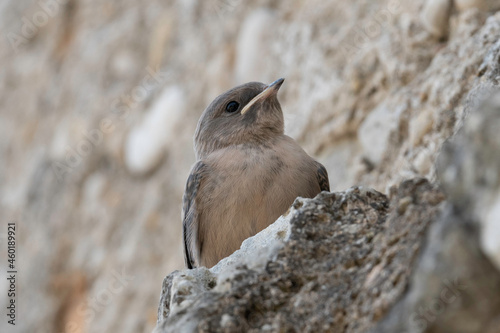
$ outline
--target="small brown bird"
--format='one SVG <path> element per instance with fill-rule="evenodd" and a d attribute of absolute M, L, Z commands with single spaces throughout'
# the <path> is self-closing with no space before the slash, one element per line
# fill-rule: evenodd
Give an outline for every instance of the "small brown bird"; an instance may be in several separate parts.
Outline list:
<path fill-rule="evenodd" d="M 284 134 L 284 122 L 282 110 L 277 98 L 277 93 L 285 79 L 279 79 L 269 85 L 256 82 L 250 82 L 234 88 L 217 97 L 206 109 L 199 120 L 194 139 L 197 162 L 193 167 L 188 179 L 183 199 L 183 232 L 186 266 L 190 268 L 201 266 L 210 267 L 239 248 L 243 240 L 254 235 L 268 226 L 284 213 L 298 196 L 312 198 L 322 191 L 329 191 L 329 184 L 327 172 L 324 166 L 314 160 L 291 138 Z"/>

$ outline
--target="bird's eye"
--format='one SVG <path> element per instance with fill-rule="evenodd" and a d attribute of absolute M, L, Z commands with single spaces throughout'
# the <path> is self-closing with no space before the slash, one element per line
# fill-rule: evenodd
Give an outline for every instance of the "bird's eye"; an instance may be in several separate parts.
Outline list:
<path fill-rule="evenodd" d="M 239 107 L 239 103 L 235 101 L 230 101 L 226 106 L 226 112 L 231 113 L 233 113 L 237 111 Z"/>

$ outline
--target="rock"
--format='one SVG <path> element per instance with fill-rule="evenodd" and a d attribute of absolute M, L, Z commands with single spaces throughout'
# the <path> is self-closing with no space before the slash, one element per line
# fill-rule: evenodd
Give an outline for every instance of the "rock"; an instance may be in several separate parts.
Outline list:
<path fill-rule="evenodd" d="M 235 74 L 235 82 L 239 84 L 250 81 L 271 82 L 275 80 L 270 77 L 263 77 L 257 74 L 268 72 L 266 67 L 269 63 L 262 55 L 269 52 L 269 44 L 268 42 L 273 34 L 273 28 L 276 17 L 274 13 L 268 9 L 261 8 L 250 13 L 243 23 L 240 31 L 238 37 L 236 53 Z"/>
<path fill-rule="evenodd" d="M 449 19 L 453 2 L 452 0 L 427 0 L 425 4 L 424 8 L 421 14 L 421 20 L 427 30 L 436 37 L 439 38 L 446 37 L 448 33 L 449 23 Z"/>
<path fill-rule="evenodd" d="M 149 173 L 158 165 L 164 155 L 166 149 L 166 145 L 175 137 L 176 128 L 184 112 L 184 96 L 179 87 L 167 87 L 153 104 L 144 117 L 143 121 L 131 130 L 126 139 L 124 150 L 125 162 L 127 167 L 132 173 L 142 175 Z"/>
<path fill-rule="evenodd" d="M 432 156 L 428 149 L 422 149 L 416 156 L 414 163 L 415 168 L 419 175 L 427 175 L 432 169 L 433 163 Z"/>
<path fill-rule="evenodd" d="M 288 217 L 291 228 L 290 235 L 281 247 L 275 247 L 272 255 L 268 255 L 264 265 L 250 266 L 243 260 L 228 269 L 222 268 L 209 279 L 218 283 L 210 288 L 204 288 L 204 268 L 172 273 L 165 279 L 160 305 L 159 321 L 155 332 L 169 332 L 190 331 L 209 332 L 226 330 L 232 332 L 269 329 L 273 331 L 335 331 L 360 332 L 371 327 L 397 298 L 404 292 L 410 278 L 410 267 L 422 243 L 422 236 L 439 211 L 439 204 L 443 199 L 442 194 L 425 180 L 416 179 L 402 184 L 390 204 L 385 196 L 373 190 L 355 187 L 344 192 L 319 194 L 315 199 L 297 199 Z M 176 313 L 160 311 L 171 307 L 173 296 L 183 292 L 171 282 L 182 277 L 189 283 L 194 275 L 203 277 L 189 293 L 190 307 Z M 405 211 L 398 210 L 399 204 L 405 198 Z M 246 257 L 258 255 L 254 248 Z"/>
<path fill-rule="evenodd" d="M 423 110 L 414 118 L 410 121 L 409 128 L 410 143 L 412 147 L 416 147 L 420 144 L 422 139 L 425 135 L 431 131 L 434 121 L 432 114 L 429 110 Z"/>
<path fill-rule="evenodd" d="M 290 219 L 296 211 L 292 206 L 289 212 L 282 216 L 274 223 L 254 236 L 247 239 L 243 242 L 239 250 L 235 251 L 231 256 L 223 259 L 216 265 L 209 270 L 215 273 L 227 272 L 233 269 L 235 265 L 245 265 L 250 268 L 257 268 L 267 261 L 272 254 L 279 248 L 282 246 L 282 242 L 288 240 L 290 233 L 290 226 L 289 221 Z"/>
<path fill-rule="evenodd" d="M 373 333 L 392 332 L 442 332 L 446 333 L 459 332 L 469 333 L 476 332 L 487 332 L 497 326 L 498 315 L 500 307 L 500 302 L 497 296 L 500 291 L 500 274 L 480 251 L 477 242 L 477 229 L 470 225 L 470 221 L 448 205 L 442 215 L 433 224 L 426 242 L 426 246 L 422 249 L 409 282 L 408 289 L 397 303 L 393 305 L 387 315 L 369 332 Z"/>
<path fill-rule="evenodd" d="M 290 234 L 290 226 L 289 222 L 295 211 L 292 207 L 292 211 L 287 214 L 286 217 L 281 217 L 274 223 L 254 236 L 244 241 L 240 249 L 236 251 L 230 256 L 221 260 L 219 263 L 210 269 L 203 267 L 196 269 L 181 272 L 177 271 L 168 276 L 164 279 L 158 312 L 158 322 L 162 321 L 171 316 L 175 316 L 180 312 L 192 306 L 193 303 L 197 301 L 199 294 L 213 289 L 218 292 L 223 292 L 230 288 L 229 281 L 233 278 L 234 272 L 238 272 L 238 267 L 243 265 L 251 269 L 264 268 L 263 266 L 279 248 L 283 246 L 283 241 L 287 240 Z M 227 322 L 229 318 L 225 317 L 221 322 Z"/>
<path fill-rule="evenodd" d="M 463 11 L 468 9 L 475 8 L 486 11 L 494 11 L 500 9 L 500 4 L 498 1 L 494 0 L 454 0 L 454 3 L 456 7 L 459 11 Z"/>
<path fill-rule="evenodd" d="M 450 143 L 445 146 L 438 162 L 438 168 L 441 181 L 452 202 L 461 210 L 469 214 L 471 218 L 479 222 L 480 244 L 483 251 L 497 267 L 500 271 L 500 221 L 499 217 L 500 207 L 500 154 L 500 93 L 499 91 L 479 106 L 477 110 L 473 110 L 460 133 Z"/>
<path fill-rule="evenodd" d="M 383 191 L 407 179 L 424 176 L 435 182 L 434 162 L 444 142 L 457 133 L 484 91 L 499 85 L 500 19 L 497 0 L 486 0 L 489 10 L 462 7 L 463 1 L 454 1 L 447 38 L 433 38 L 419 19 L 426 1 L 280 1 L 262 0 L 160 1 L 156 0 L 108 2 L 82 1 L 16 1 L 4 1 L 0 7 L 1 44 L 0 117 L 0 207 L 4 217 L 17 221 L 20 268 L 17 329 L 21 332 L 151 332 L 156 325 L 159 286 L 167 273 L 183 268 L 181 206 L 185 183 L 194 159 L 192 138 L 201 112 L 216 95 L 245 79 L 268 82 L 282 76 L 287 78 L 279 96 L 286 118 L 286 130 L 310 154 L 326 164 L 334 191 L 344 190 L 356 184 Z M 473 211 L 486 213 L 484 218 L 474 218 L 489 230 L 476 233 L 482 244 L 478 250 L 488 261 L 495 262 L 495 223 L 484 222 L 496 219 L 495 196 L 490 194 L 491 204 Z M 136 280 L 101 304 L 95 299 L 115 284 L 108 270 L 124 268 Z M 151 111 L 168 89 L 181 89 L 183 109 Z M 365 280 L 375 293 L 393 289 L 379 289 L 378 277 L 385 276 L 386 263 L 378 262 L 371 266 Z M 136 102 L 125 117 L 117 117 L 113 109 L 123 96 L 132 96 Z M 227 313 L 217 320 L 228 332 L 239 324 L 240 314 Z M 412 194 L 406 194 L 398 202 L 400 214 L 408 214 L 415 205 Z M 394 303 L 383 300 L 370 303 L 382 319 Z M 349 223 L 337 229 L 352 238 L 363 231 Z M 273 333 L 289 315 L 258 327 Z M 48 11 L 58 11 L 37 27 L 32 18 L 45 16 Z M 432 117 L 432 127 L 423 119 L 416 120 L 423 111 Z M 12 330 L 6 321 L 0 321 L 0 333 Z M 310 295 L 327 292 L 315 283 Z M 319 310 L 308 318 L 318 318 L 326 309 L 313 304 Z M 296 304 L 310 306 L 303 292 Z M 255 272 L 268 261 L 255 260 Z M 354 309 L 345 320 L 356 322 Z M 264 257 L 278 252 L 263 250 Z M 348 328 L 351 332 L 359 329 L 351 323 Z M 359 330 L 366 328 L 364 315 Z M 14 34 L 20 44 L 12 44 Z M 148 86 L 147 95 L 139 88 Z"/>
<path fill-rule="evenodd" d="M 398 127 L 399 118 L 403 110 L 399 109 L 394 110 L 385 105 L 381 105 L 368 115 L 359 128 L 358 133 L 358 137 L 363 149 L 364 156 L 373 164 L 380 164 L 389 146 L 390 135 L 393 130 Z"/>
<path fill-rule="evenodd" d="M 489 205 L 482 214 L 482 218 L 481 222 L 483 227 L 481 233 L 481 245 L 484 252 L 496 266 L 500 270 L 500 241 L 499 243 L 500 235 L 500 193 L 496 193 L 496 196 L 492 198 Z"/>
<path fill-rule="evenodd" d="M 421 14 L 421 21 L 428 32 L 438 38 L 448 37 L 450 23 L 448 22 L 454 6 L 460 13 L 471 9 L 476 9 L 482 11 L 496 11 L 500 9 L 500 3 L 495 0 L 427 0 Z"/>
<path fill-rule="evenodd" d="M 500 185 L 500 177 L 498 171 L 500 167 L 500 94 L 496 96 L 472 111 L 460 132 L 451 141 L 444 146 L 437 163 L 439 180 L 449 199 L 444 205 L 443 212 L 432 225 L 424 247 L 414 268 L 409 289 L 372 332 L 465 332 L 497 332 L 500 309 L 500 279 L 498 223 L 498 196 Z"/>
<path fill-rule="evenodd" d="M 124 50 L 118 50 L 111 60 L 111 69 L 115 75 L 119 78 L 123 78 L 134 68 L 135 62 L 132 52 Z"/>
<path fill-rule="evenodd" d="M 328 171 L 331 187 L 335 190 L 343 190 L 353 186 L 348 180 L 354 178 L 355 172 L 366 172 L 366 165 L 359 161 L 351 159 L 352 155 L 352 152 L 360 149 L 358 145 L 351 142 L 346 142 L 335 146 L 335 148 L 323 154 L 328 158 L 319 158 L 318 161 L 322 163 Z"/>

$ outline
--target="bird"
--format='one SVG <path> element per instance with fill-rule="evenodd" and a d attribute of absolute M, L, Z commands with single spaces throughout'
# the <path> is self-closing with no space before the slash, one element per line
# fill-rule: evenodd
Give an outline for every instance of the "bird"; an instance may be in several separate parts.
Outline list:
<path fill-rule="evenodd" d="M 225 92 L 213 100 L 203 112 L 198 122 L 194 137 L 194 144 L 196 159 L 188 177 L 183 198 L 182 210 L 184 253 L 185 264 L 188 269 L 204 266 L 210 268 L 240 248 L 242 242 L 265 228 L 286 212 L 297 197 L 312 198 L 322 191 L 330 191 L 328 173 L 324 166 L 311 157 L 290 137 L 284 134 L 284 118 L 277 94 L 285 79 L 281 78 L 268 85 L 258 82 L 251 82 L 240 85 Z"/>

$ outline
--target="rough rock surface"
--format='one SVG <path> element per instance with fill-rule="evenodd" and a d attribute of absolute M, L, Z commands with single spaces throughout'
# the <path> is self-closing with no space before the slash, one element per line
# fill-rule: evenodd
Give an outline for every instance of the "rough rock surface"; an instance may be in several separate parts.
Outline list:
<path fill-rule="evenodd" d="M 261 267 L 249 267 L 243 263 L 227 267 L 215 274 L 204 268 L 174 273 L 165 278 L 160 306 L 158 332 L 200 331 L 205 332 L 280 331 L 312 332 L 317 331 L 360 332 L 374 325 L 405 289 L 411 272 L 410 267 L 418 252 L 426 229 L 429 223 L 434 220 L 444 196 L 424 179 L 405 181 L 394 194 L 390 206 L 386 196 L 376 191 L 355 187 L 343 192 L 323 193 L 312 199 L 297 199 L 290 217 L 291 232 L 283 247 Z M 172 312 L 168 311 L 174 306 L 181 309 Z M 189 283 L 189 288 L 177 287 Z"/>
<path fill-rule="evenodd" d="M 498 212 L 500 205 L 498 198 L 500 190 L 500 92 L 496 92 L 495 96 L 472 111 L 465 123 L 464 127 L 450 142 L 445 145 L 437 163 L 440 183 L 447 194 L 448 200 L 441 215 L 433 224 L 411 279 L 408 290 L 399 302 L 393 306 L 391 312 L 372 332 L 438 332 L 449 333 L 456 332 L 467 333 L 480 332 L 495 333 L 500 331 L 500 253 L 498 249 L 500 238 L 496 237 L 500 231 L 500 219 L 493 212 Z"/>
<path fill-rule="evenodd" d="M 391 186 L 416 176 L 435 181 L 434 161 L 443 143 L 461 127 L 463 121 L 485 90 L 499 85 L 500 14 L 497 0 L 450 0 L 451 10 L 443 14 L 439 6 L 426 10 L 427 0 L 291 1 L 259 0 L 210 0 L 206 1 L 158 0 L 104 2 L 93 0 L 3 1 L 0 7 L 0 138 L 0 210 L 5 220 L 17 222 L 19 273 L 18 312 L 22 315 L 15 328 L 20 332 L 151 332 L 156 323 L 158 290 L 166 273 L 182 268 L 180 206 L 186 178 L 194 159 L 192 136 L 200 113 L 217 94 L 248 79 L 269 82 L 279 77 L 287 78 L 279 97 L 286 116 L 286 131 L 328 168 L 332 190 L 339 192 L 358 184 L 386 193 Z M 491 223 L 486 224 L 484 252 L 491 256 L 498 252 Z M 426 24 L 434 17 L 445 17 L 446 33 L 438 39 Z M 490 209 L 485 218 L 495 222 L 498 210 Z M 0 293 L 6 290 L 6 279 L 0 279 Z M 12 329 L 0 320 L 0 332 Z M 5 258 L 6 246 L 0 247 L 0 256 Z M 5 271 L 7 261 L 0 261 L 0 269 Z M 6 229 L 0 231 L 3 245 Z M 4 307 L 6 298 L 0 298 L 0 305 Z"/>

